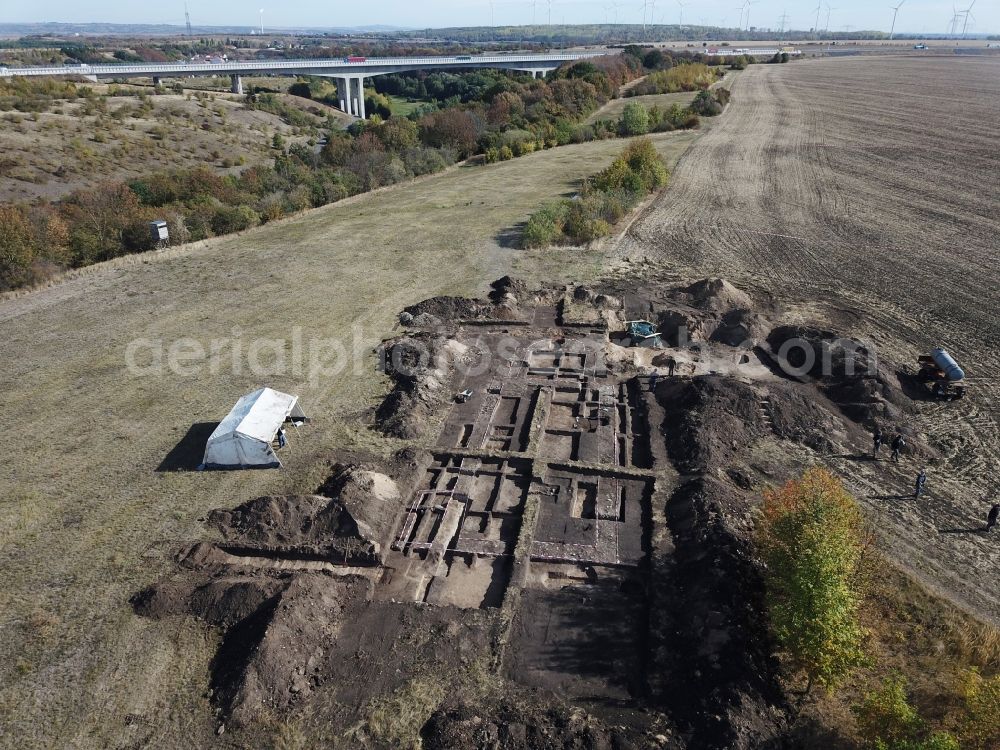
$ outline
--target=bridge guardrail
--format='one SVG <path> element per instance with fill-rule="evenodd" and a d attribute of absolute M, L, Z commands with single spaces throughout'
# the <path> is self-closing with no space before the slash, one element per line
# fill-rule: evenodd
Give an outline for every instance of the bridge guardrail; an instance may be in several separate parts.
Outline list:
<path fill-rule="evenodd" d="M 454 56 L 372 58 L 362 61 L 347 62 L 343 59 L 308 59 L 261 61 L 230 61 L 213 63 L 113 64 L 8 68 L 6 72 L 0 70 L 0 75 L 21 76 L 78 75 L 114 76 L 155 75 L 167 77 L 171 74 L 201 74 L 218 72 L 235 74 L 259 71 L 341 68 L 356 69 L 360 72 L 367 68 L 377 69 L 388 66 L 411 65 L 451 65 L 458 66 L 481 63 L 532 63 L 563 62 L 613 54 L 609 52 L 588 52 L 575 54 L 528 55 L 502 55 L 476 56 L 460 59 Z"/>

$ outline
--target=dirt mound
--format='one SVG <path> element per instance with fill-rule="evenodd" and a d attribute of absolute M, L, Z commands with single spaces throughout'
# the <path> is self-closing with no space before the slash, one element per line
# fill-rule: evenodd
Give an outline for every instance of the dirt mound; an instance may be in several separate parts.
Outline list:
<path fill-rule="evenodd" d="M 781 382 L 753 385 L 723 376 L 710 375 L 684 379 L 666 379 L 657 386 L 657 399 L 666 412 L 663 428 L 670 459 L 685 473 L 705 472 L 725 467 L 744 456 L 755 442 L 769 438 L 789 440 L 823 453 L 851 450 L 866 446 L 867 433 L 845 419 L 838 408 L 811 386 Z"/>
<path fill-rule="evenodd" d="M 733 309 L 726 312 L 717 323 L 709 338 L 713 341 L 733 346 L 738 346 L 757 341 L 763 337 L 767 330 L 768 321 L 761 315 L 748 309 Z"/>
<path fill-rule="evenodd" d="M 164 581 L 143 589 L 132 598 L 131 602 L 137 614 L 154 619 L 159 619 L 169 615 L 185 614 L 199 618 L 214 626 L 229 628 L 253 614 L 267 601 L 287 587 L 287 580 L 265 577 L 252 578 L 224 576 L 219 578 L 202 576 L 182 581 Z"/>
<path fill-rule="evenodd" d="M 370 595 L 370 581 L 358 576 L 335 577 L 321 573 L 299 573 L 274 577 L 224 577 L 215 579 L 202 575 L 191 576 L 186 582 L 163 582 L 149 587 L 132 598 L 136 613 L 154 618 L 180 614 L 191 615 L 224 629 L 223 640 L 211 665 L 212 698 L 225 721 L 240 728 L 266 712 L 284 712 L 325 680 L 337 668 L 329 660 L 340 626 Z"/>
<path fill-rule="evenodd" d="M 734 310 L 753 310 L 753 304 L 750 296 L 722 278 L 713 277 L 700 280 L 680 290 L 682 294 L 686 296 L 690 304 L 698 309 L 715 312 L 722 313 Z"/>
<path fill-rule="evenodd" d="M 650 301 L 649 308 L 656 311 L 656 318 L 663 338 L 670 346 L 683 346 L 689 342 L 711 341 L 732 346 L 749 346 L 761 339 L 770 327 L 764 316 L 755 310 L 753 302 L 748 295 L 723 279 L 710 277 L 684 287 L 672 289 L 659 299 Z"/>
<path fill-rule="evenodd" d="M 419 321 L 426 325 L 440 325 L 446 322 L 456 322 L 463 319 L 476 319 L 485 316 L 484 311 L 492 310 L 492 305 L 485 304 L 480 301 L 462 297 L 441 296 L 428 299 L 405 308 L 401 314 L 401 323 L 410 324 Z"/>
<path fill-rule="evenodd" d="M 466 703 L 459 700 L 450 701 L 436 711 L 424 726 L 421 733 L 425 750 L 470 750 L 481 748 L 501 748 L 507 750 L 626 750 L 645 748 L 675 748 L 680 746 L 676 741 L 672 742 L 665 736 L 643 731 L 634 727 L 612 726 L 578 708 L 564 705 L 541 693 L 532 692 L 524 696 L 506 695 L 493 702 Z"/>
<path fill-rule="evenodd" d="M 661 661 L 656 667 L 668 676 L 658 697 L 690 736 L 689 748 L 755 748 L 779 736 L 785 725 L 786 706 L 764 616 L 763 583 L 758 566 L 751 555 L 752 505 L 747 494 L 722 481 L 703 476 L 680 485 L 667 503 L 667 516 L 674 543 L 671 577 L 681 584 L 671 587 L 655 581 L 653 586 L 663 586 L 657 597 L 660 605 L 651 615 L 651 634 Z"/>
<path fill-rule="evenodd" d="M 321 489 L 323 493 L 336 499 L 356 525 L 360 536 L 378 546 L 391 531 L 391 526 L 400 507 L 402 496 L 396 481 L 383 473 L 349 465 L 334 467 L 334 471 Z"/>
<path fill-rule="evenodd" d="M 266 710 L 282 713 L 323 682 L 331 668 L 326 657 L 335 641 L 338 630 L 351 611 L 368 598 L 370 582 L 361 577 L 335 577 L 318 574 L 298 574 L 292 578 L 284 591 L 227 632 L 213 664 L 213 687 L 215 700 L 236 726 L 246 725 Z"/>
<path fill-rule="evenodd" d="M 491 283 L 491 290 L 488 295 L 489 300 L 495 304 L 514 309 L 523 302 L 527 301 L 531 294 L 531 290 L 523 280 L 515 279 L 508 275 L 501 278 Z"/>
<path fill-rule="evenodd" d="M 768 431 L 759 408 L 760 397 L 751 385 L 730 379 L 716 376 L 703 376 L 690 379 L 668 379 L 657 386 L 656 397 L 666 413 L 663 429 L 670 458 L 683 473 L 707 471 L 712 467 L 726 465 L 751 442 L 767 435 Z"/>
<path fill-rule="evenodd" d="M 763 585 L 759 568 L 752 554 L 753 504 L 755 478 L 742 468 L 754 446 L 764 440 L 785 437 L 819 443 L 843 418 L 814 404 L 805 387 L 752 385 L 723 376 L 668 379 L 658 385 L 655 396 L 665 415 L 662 430 L 671 462 L 687 479 L 672 492 L 665 509 L 673 547 L 653 557 L 650 621 L 651 652 L 654 663 L 650 685 L 656 699 L 684 729 L 689 748 L 757 748 L 779 736 L 785 726 L 786 707 L 763 613 Z M 785 425 L 801 424 L 801 435 Z"/>
<path fill-rule="evenodd" d="M 518 321 L 525 318 L 520 309 L 521 305 L 535 296 L 526 283 L 508 276 L 506 276 L 493 282 L 487 299 L 478 299 L 450 296 L 443 296 L 431 298 L 405 308 L 400 315 L 400 320 L 403 324 L 418 327 L 433 327 L 458 323 L 462 321 L 509 320 Z"/>
<path fill-rule="evenodd" d="M 855 339 L 838 335 L 834 332 L 806 326 L 781 326 L 771 331 L 767 338 L 767 343 L 779 367 L 785 374 L 814 380 L 820 388 L 850 419 L 871 427 L 877 424 L 891 425 L 902 420 L 915 410 L 911 401 L 904 393 L 894 369 L 878 361 L 873 347 Z"/>
<path fill-rule="evenodd" d="M 454 397 L 455 367 L 459 361 L 470 363 L 476 354 L 454 339 L 444 339 L 428 334 L 420 333 L 387 342 L 383 345 L 384 369 L 394 382 L 394 387 L 376 410 L 376 425 L 384 434 L 410 440 L 421 435 L 430 415 Z"/>

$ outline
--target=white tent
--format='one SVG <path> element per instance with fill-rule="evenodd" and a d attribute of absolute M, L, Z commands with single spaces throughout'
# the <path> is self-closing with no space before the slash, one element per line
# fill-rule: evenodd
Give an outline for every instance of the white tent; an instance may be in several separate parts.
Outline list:
<path fill-rule="evenodd" d="M 306 420 L 298 404 L 298 397 L 266 388 L 262 388 L 241 398 L 208 438 L 203 464 L 207 468 L 274 468 L 282 465 L 271 446 L 277 432 L 287 418 Z"/>

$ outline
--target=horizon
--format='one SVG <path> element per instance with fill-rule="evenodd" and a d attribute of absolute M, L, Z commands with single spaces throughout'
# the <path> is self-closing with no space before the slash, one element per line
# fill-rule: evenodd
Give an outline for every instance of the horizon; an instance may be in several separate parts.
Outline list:
<path fill-rule="evenodd" d="M 294 0 L 273 13 L 264 7 L 226 0 L 204 7 L 195 2 L 176 1 L 155 18 L 146 11 L 137 14 L 133 4 L 118 0 L 103 3 L 100 21 L 83 17 L 89 11 L 65 0 L 45 0 L 10 11 L 0 25 L 31 24 L 59 24 L 156 25 L 185 26 L 185 8 L 190 12 L 192 25 L 199 28 L 239 28 L 258 30 L 262 19 L 265 32 L 384 27 L 401 30 L 542 26 L 605 25 L 618 26 L 705 26 L 729 29 L 750 29 L 758 33 L 782 28 L 802 32 L 847 33 L 869 31 L 890 32 L 894 6 L 887 0 L 883 6 L 857 0 L 841 0 L 835 8 L 826 0 L 817 0 L 817 4 L 779 0 L 759 0 L 746 6 L 746 14 L 730 0 L 708 0 L 702 3 L 648 0 L 627 5 L 592 1 L 568 3 L 543 0 L 478 0 L 470 4 L 449 0 L 434 0 L 419 7 L 391 0 L 375 19 L 367 8 L 347 8 L 333 12 L 308 0 Z M 909 35 L 949 35 L 953 17 L 958 15 L 957 34 L 994 34 L 1000 27 L 1000 4 L 980 4 L 975 0 L 959 9 L 945 0 L 902 0 L 896 19 L 895 33 Z M 970 8 L 967 25 L 962 14 Z"/>

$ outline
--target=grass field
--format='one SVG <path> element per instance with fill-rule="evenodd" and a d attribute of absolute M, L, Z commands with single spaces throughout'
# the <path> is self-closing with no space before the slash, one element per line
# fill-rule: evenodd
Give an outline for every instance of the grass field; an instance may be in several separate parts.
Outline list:
<path fill-rule="evenodd" d="M 404 117 L 408 116 L 411 112 L 421 106 L 422 102 L 416 101 L 409 101 L 404 97 L 388 95 L 391 104 L 391 108 L 393 116 Z"/>
<path fill-rule="evenodd" d="M 243 234 L 95 266 L 60 284 L 0 301 L 0 396 L 10 433 L 0 473 L 0 565 L 6 576 L 0 594 L 0 722 L 21 747 L 203 746 L 214 729 L 204 687 L 213 641 L 197 623 L 179 619 L 157 622 L 134 617 L 127 598 L 172 568 L 171 556 L 187 541 L 203 536 L 205 513 L 265 493 L 315 489 L 323 472 L 318 458 L 339 447 L 392 448 L 363 425 L 365 413 L 384 392 L 370 349 L 393 329 L 398 310 L 431 295 L 481 293 L 489 281 L 511 271 L 531 280 L 592 277 L 605 267 L 603 249 L 524 252 L 510 248 L 511 230 L 542 202 L 573 191 L 579 180 L 608 164 L 626 142 L 610 140 L 552 149 L 493 166 L 459 166 L 440 174 L 351 199 Z M 268 385 L 299 394 L 314 423 L 293 434 L 285 471 L 205 473 L 156 470 L 193 424 L 220 419 L 240 395 L 261 385 L 260 378 L 228 368 L 192 375 L 131 375 L 125 365 L 125 349 L 136 337 L 157 340 L 239 338 L 247 348 L 256 339 L 292 340 L 298 326 L 303 340 L 335 338 L 351 346 L 355 326 L 361 336 L 357 366 L 310 383 L 306 372 L 267 377 Z M 671 165 L 699 134 L 687 131 L 652 137 Z"/>

